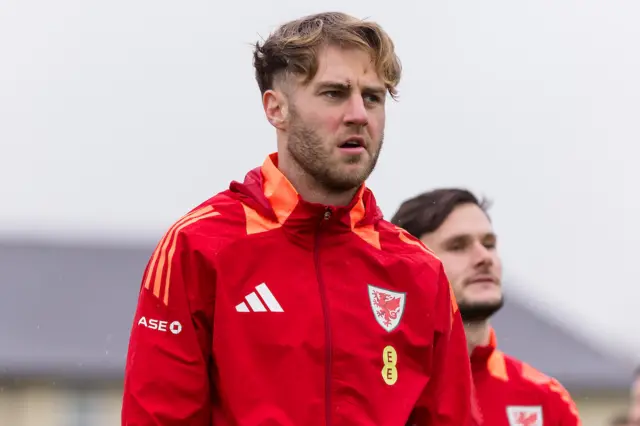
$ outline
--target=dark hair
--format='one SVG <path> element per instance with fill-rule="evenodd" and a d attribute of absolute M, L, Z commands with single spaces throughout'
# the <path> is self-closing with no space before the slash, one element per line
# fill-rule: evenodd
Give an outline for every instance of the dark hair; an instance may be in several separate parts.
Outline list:
<path fill-rule="evenodd" d="M 487 200 L 480 200 L 472 193 L 468 190 L 459 188 L 442 188 L 420 194 L 403 202 L 391 220 L 392 223 L 404 229 L 410 234 L 416 238 L 420 238 L 425 234 L 436 231 L 448 217 L 455 208 L 462 204 L 474 204 L 481 208 L 486 214 L 490 204 Z"/>

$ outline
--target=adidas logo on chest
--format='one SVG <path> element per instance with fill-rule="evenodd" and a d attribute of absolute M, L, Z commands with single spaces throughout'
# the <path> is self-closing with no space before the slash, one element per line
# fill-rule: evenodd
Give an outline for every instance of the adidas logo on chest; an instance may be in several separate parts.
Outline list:
<path fill-rule="evenodd" d="M 254 291 L 245 296 L 244 301 L 235 306 L 237 312 L 247 313 L 252 312 L 285 312 L 276 298 L 265 283 L 263 283 L 256 286 Z"/>

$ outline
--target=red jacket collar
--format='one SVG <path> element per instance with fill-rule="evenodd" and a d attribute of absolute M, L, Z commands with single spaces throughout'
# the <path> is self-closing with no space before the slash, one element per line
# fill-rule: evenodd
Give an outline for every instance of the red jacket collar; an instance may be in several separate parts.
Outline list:
<path fill-rule="evenodd" d="M 273 153 L 266 158 L 261 167 L 251 170 L 246 176 L 244 182 L 231 182 L 230 191 L 245 204 L 262 216 L 290 230 L 308 233 L 311 229 L 315 229 L 324 216 L 327 210 L 332 211 L 332 219 L 327 225 L 335 231 L 353 231 L 358 233 L 358 228 L 370 228 L 382 218 L 382 214 L 371 191 L 363 184 L 349 205 L 341 207 L 317 204 L 308 202 L 302 199 L 288 179 L 278 169 L 278 153 Z"/>
<path fill-rule="evenodd" d="M 488 366 L 490 359 L 496 350 L 497 348 L 497 339 L 495 331 L 492 327 L 490 331 L 489 341 L 487 345 L 483 346 L 476 346 L 473 350 L 470 357 L 473 370 L 486 369 Z"/>
<path fill-rule="evenodd" d="M 475 347 L 471 354 L 471 364 L 473 373 L 476 379 L 481 375 L 487 373 L 492 377 L 498 380 L 505 381 L 509 381 L 509 374 L 505 355 L 497 347 L 497 341 L 496 334 L 493 328 L 491 327 L 489 343 L 485 346 Z"/>

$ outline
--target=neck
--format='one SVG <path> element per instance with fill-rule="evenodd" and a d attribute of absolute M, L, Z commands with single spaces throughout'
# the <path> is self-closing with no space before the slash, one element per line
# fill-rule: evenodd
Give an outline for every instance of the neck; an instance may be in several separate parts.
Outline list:
<path fill-rule="evenodd" d="M 476 346 L 485 346 L 489 344 L 490 338 L 490 326 L 488 320 L 483 320 L 485 321 L 469 322 L 464 325 L 468 348 L 469 355 L 471 354 Z"/>
<path fill-rule="evenodd" d="M 316 180 L 302 169 L 300 165 L 281 150 L 278 157 L 278 169 L 289 181 L 303 200 L 312 203 L 335 206 L 345 206 L 350 203 L 357 192 L 359 188 L 355 188 L 351 190 L 338 192 L 329 190 L 322 185 Z"/>

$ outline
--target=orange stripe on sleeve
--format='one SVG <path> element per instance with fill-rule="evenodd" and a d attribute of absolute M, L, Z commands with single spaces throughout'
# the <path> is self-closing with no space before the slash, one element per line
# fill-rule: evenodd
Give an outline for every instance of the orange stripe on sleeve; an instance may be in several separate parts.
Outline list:
<path fill-rule="evenodd" d="M 420 248 L 425 252 L 437 258 L 437 257 L 433 251 L 429 249 L 426 245 L 419 240 L 415 239 L 407 231 L 399 227 L 395 227 L 399 232 L 399 236 L 400 240 L 407 244 L 413 245 Z"/>
<path fill-rule="evenodd" d="M 577 407 L 574 402 L 569 393 L 562 385 L 555 380 L 550 383 L 550 389 L 554 392 L 558 394 L 566 405 L 570 412 L 580 421 L 580 416 Z"/>
<path fill-rule="evenodd" d="M 533 382 L 537 384 L 547 384 L 550 382 L 550 378 L 533 367 L 526 363 L 522 362 L 522 376 L 527 380 Z"/>
<path fill-rule="evenodd" d="M 565 403 L 568 409 L 575 417 L 579 419 L 579 414 L 576 406 L 568 391 L 556 380 L 544 374 L 528 364 L 524 363 L 522 365 L 522 376 L 529 381 L 539 384 L 547 385 L 551 391 L 559 396 L 561 400 Z"/>
<path fill-rule="evenodd" d="M 207 213 L 190 219 L 180 225 L 175 231 L 175 237 L 172 242 L 170 250 L 169 249 L 167 264 L 168 264 L 167 273 L 165 279 L 164 296 L 163 300 L 165 305 L 168 305 L 170 284 L 171 284 L 171 275 L 173 256 L 174 256 L 177 243 L 177 236 L 181 230 L 190 225 L 200 220 L 220 215 L 220 213 L 214 211 L 214 212 Z M 161 276 L 159 276 L 155 279 L 157 279 Z"/>
<path fill-rule="evenodd" d="M 159 298 L 161 289 L 161 279 L 164 269 L 166 258 L 166 251 L 169 244 L 180 225 L 191 219 L 205 214 L 213 210 L 212 206 L 208 206 L 194 211 L 184 216 L 176 222 L 173 225 L 165 234 L 157 246 L 151 259 L 144 283 L 144 287 L 148 290 L 152 290 L 154 295 Z M 154 281 L 152 289 L 152 280 Z"/>

